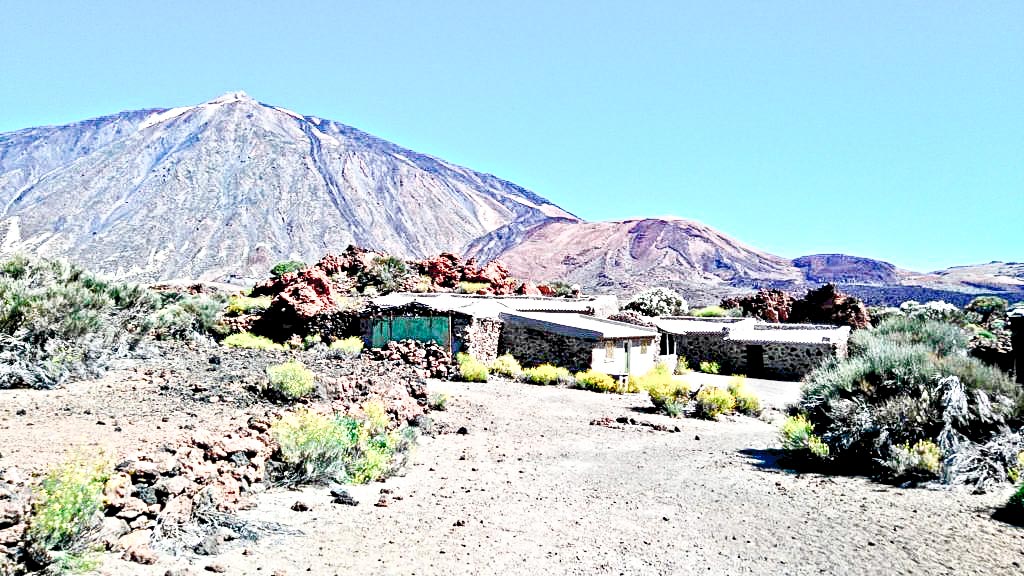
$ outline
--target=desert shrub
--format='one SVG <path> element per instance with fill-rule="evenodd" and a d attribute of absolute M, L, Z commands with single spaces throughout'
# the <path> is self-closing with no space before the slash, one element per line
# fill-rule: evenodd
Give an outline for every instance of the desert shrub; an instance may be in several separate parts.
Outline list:
<path fill-rule="evenodd" d="M 471 355 L 466 353 L 459 353 L 457 356 L 460 377 L 463 381 L 472 382 L 487 382 L 489 371 L 486 365 Z"/>
<path fill-rule="evenodd" d="M 104 503 L 103 490 L 111 472 L 109 463 L 103 460 L 88 460 L 74 459 L 50 470 L 35 493 L 35 499 L 28 523 L 26 538 L 30 555 L 39 564 L 52 566 L 58 573 L 76 571 L 89 571 L 99 566 L 99 560 L 96 555 L 101 549 L 97 541 Z"/>
<path fill-rule="evenodd" d="M 829 359 L 805 378 L 800 405 L 828 446 L 835 461 L 854 472 L 876 472 L 885 476 L 893 475 L 894 467 L 883 464 L 904 445 L 915 446 L 921 441 L 933 442 L 948 459 L 941 478 L 948 482 L 967 482 L 981 486 L 1005 480 L 1015 452 L 1024 449 L 1024 436 L 1003 433 L 1007 426 L 1024 417 L 1024 396 L 1005 373 L 962 354 L 963 334 L 960 330 L 925 318 L 886 319 L 877 329 L 858 331 L 851 343 L 851 355 L 845 359 Z"/>
<path fill-rule="evenodd" d="M 270 296 L 253 297 L 241 295 L 232 295 L 229 299 L 226 309 L 226 313 L 230 315 L 238 315 L 253 314 L 265 311 L 270 307 L 272 299 Z"/>
<path fill-rule="evenodd" d="M 688 364 L 686 357 L 680 356 L 677 359 L 675 367 L 673 373 L 677 375 L 683 375 L 688 373 L 692 371 Z"/>
<path fill-rule="evenodd" d="M 386 257 L 377 257 L 369 267 L 360 273 L 357 279 L 358 284 L 364 287 L 364 293 L 368 293 L 366 289 L 371 287 L 376 293 L 385 294 L 399 290 L 413 281 L 413 273 L 404 261 L 396 257 L 388 256 Z"/>
<path fill-rule="evenodd" d="M 634 311 L 644 316 L 668 316 L 685 314 L 688 309 L 687 302 L 677 293 L 667 288 L 655 287 L 639 293 L 622 308 Z"/>
<path fill-rule="evenodd" d="M 670 416 L 675 417 L 680 415 L 690 400 L 690 386 L 686 383 L 675 380 L 670 375 L 658 374 L 650 374 L 637 385 L 643 387 L 656 408 Z"/>
<path fill-rule="evenodd" d="M 33 260 L 17 257 L 0 265 L 0 389 L 15 387 L 54 388 L 71 378 L 96 376 L 103 372 L 111 359 L 123 356 L 134 350 L 150 328 L 149 316 L 160 306 L 159 299 L 151 292 L 134 285 L 107 282 L 91 275 L 79 268 L 59 261 Z"/>
<path fill-rule="evenodd" d="M 465 294 L 475 294 L 490 287 L 489 284 L 482 282 L 476 282 L 460 281 L 458 287 L 458 292 Z"/>
<path fill-rule="evenodd" d="M 273 341 L 266 337 L 254 335 L 248 332 L 240 332 L 228 336 L 223 339 L 222 343 L 227 346 L 233 348 L 279 351 L 287 350 L 286 346 Z"/>
<path fill-rule="evenodd" d="M 1008 301 L 1002 298 L 993 296 L 980 296 L 971 300 L 965 307 L 965 312 L 976 314 L 978 317 L 978 321 L 984 324 L 994 317 L 999 317 L 1005 315 L 1009 307 Z"/>
<path fill-rule="evenodd" d="M 893 476 L 897 478 L 916 477 L 925 478 L 938 476 L 941 468 L 942 456 L 940 449 L 934 442 L 927 440 L 922 440 L 917 442 L 912 446 L 908 443 L 893 446 L 890 451 L 889 456 L 883 464 L 892 471 Z"/>
<path fill-rule="evenodd" d="M 396 470 L 396 456 L 407 448 L 411 441 L 410 429 L 390 430 L 392 424 L 382 403 L 374 399 L 363 404 L 364 417 L 329 416 L 309 411 L 300 411 L 286 415 L 272 425 L 271 432 L 279 446 L 277 455 L 282 465 L 275 470 L 274 481 L 283 485 L 319 484 L 333 482 L 367 483 L 384 477 Z"/>
<path fill-rule="evenodd" d="M 191 295 L 169 294 L 164 296 L 162 306 L 149 317 L 153 337 L 160 339 L 186 339 L 195 336 L 207 335 L 214 331 L 217 324 L 218 316 L 226 306 L 223 297 L 200 294 Z"/>
<path fill-rule="evenodd" d="M 572 285 L 566 281 L 555 280 L 545 283 L 552 291 L 554 297 L 571 297 L 577 294 L 580 290 L 578 285 Z"/>
<path fill-rule="evenodd" d="M 625 391 L 626 386 L 620 385 L 616 379 L 609 375 L 592 369 L 575 374 L 575 383 L 576 387 L 587 390 L 602 392 L 613 392 L 620 393 Z"/>
<path fill-rule="evenodd" d="M 448 395 L 443 393 L 434 393 L 428 399 L 428 405 L 431 410 L 441 411 L 445 411 L 448 399 Z"/>
<path fill-rule="evenodd" d="M 1003 510 L 1003 514 L 1007 519 L 1020 526 L 1024 526 L 1024 483 L 1022 483 L 1008 501 Z"/>
<path fill-rule="evenodd" d="M 560 367 L 556 367 L 550 364 L 543 364 L 536 367 L 524 369 L 522 372 L 522 376 L 526 382 L 533 384 L 544 385 L 571 384 L 575 381 L 568 369 Z"/>
<path fill-rule="evenodd" d="M 829 446 L 818 436 L 813 433 L 813 426 L 805 415 L 789 416 L 781 425 L 779 431 L 779 439 L 784 449 L 796 452 L 804 452 L 821 459 L 827 459 L 830 454 Z"/>
<path fill-rule="evenodd" d="M 923 304 L 910 300 L 902 303 L 899 308 L 902 313 L 907 317 L 912 318 L 918 318 L 962 325 L 965 319 L 963 311 L 955 305 L 941 301 L 931 301 Z"/>
<path fill-rule="evenodd" d="M 364 347 L 364 341 L 359 337 L 353 336 L 332 342 L 329 349 L 337 355 L 343 358 L 354 358 L 359 356 Z"/>
<path fill-rule="evenodd" d="M 314 374 L 300 362 L 290 361 L 281 364 L 269 366 L 266 370 L 269 382 L 269 389 L 275 394 L 289 400 L 294 400 L 307 396 L 316 389 Z"/>
<path fill-rule="evenodd" d="M 716 420 L 720 415 L 734 412 L 736 403 L 734 398 L 729 392 L 718 387 L 710 386 L 712 387 L 702 387 L 698 392 L 695 398 L 695 406 L 697 415 L 709 419 Z"/>
<path fill-rule="evenodd" d="M 300 271 L 306 268 L 306 264 L 304 262 L 295 260 L 290 260 L 288 261 L 284 261 L 277 264 L 270 270 L 270 275 L 274 278 L 279 278 L 287 273 Z"/>
<path fill-rule="evenodd" d="M 746 387 L 746 380 L 744 376 L 739 375 L 731 378 L 727 386 L 727 390 L 733 397 L 735 401 L 735 408 L 738 413 L 754 416 L 759 414 L 761 410 L 759 399 Z"/>
<path fill-rule="evenodd" d="M 699 364 L 700 371 L 704 373 L 711 374 L 720 374 L 720 366 L 718 362 L 712 361 L 701 361 Z"/>
<path fill-rule="evenodd" d="M 689 311 L 689 315 L 699 317 L 727 317 L 731 315 L 729 311 L 719 306 L 706 306 L 708 307 L 692 309 Z"/>
<path fill-rule="evenodd" d="M 522 372 L 522 368 L 519 362 L 510 354 L 505 354 L 498 357 L 490 364 L 490 372 L 509 378 L 518 378 Z"/>

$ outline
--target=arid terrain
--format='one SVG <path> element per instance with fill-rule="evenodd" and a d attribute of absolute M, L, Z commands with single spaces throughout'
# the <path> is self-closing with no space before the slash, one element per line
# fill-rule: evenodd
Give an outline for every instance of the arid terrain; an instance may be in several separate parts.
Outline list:
<path fill-rule="evenodd" d="M 645 394 L 606 394 L 493 380 L 485 384 L 429 381 L 429 391 L 449 395 L 446 412 L 432 412 L 434 434 L 422 437 L 403 473 L 385 482 L 349 488 L 358 506 L 335 504 L 327 487 L 277 488 L 258 494 L 255 507 L 241 512 L 242 518 L 278 523 L 282 529 L 255 542 L 240 539 L 225 542 L 213 556 L 161 554 L 156 565 L 131 564 L 108 554 L 102 574 L 183 574 L 219 571 L 229 574 L 950 574 L 1015 574 L 1024 569 L 1024 530 L 991 519 L 992 510 L 1006 500 L 1010 489 L 976 496 L 963 489 L 888 486 L 868 479 L 794 472 L 777 464 L 776 410 L 758 419 L 736 416 L 718 422 L 671 418 L 651 413 Z M 175 442 L 195 429 L 225 430 L 274 408 L 246 392 L 244 372 L 264 362 L 231 350 L 199 351 L 193 365 L 162 365 L 162 358 L 125 361 L 104 378 L 52 391 L 0 390 L 0 466 L 34 474 L 77 450 L 104 451 L 118 456 Z M 797 384 L 750 383 L 770 405 L 783 401 Z M 211 355 L 220 356 L 220 365 L 206 362 Z"/>

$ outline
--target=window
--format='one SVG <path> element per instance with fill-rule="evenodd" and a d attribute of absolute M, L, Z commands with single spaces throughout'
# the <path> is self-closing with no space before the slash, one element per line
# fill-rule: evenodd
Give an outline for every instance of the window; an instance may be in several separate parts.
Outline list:
<path fill-rule="evenodd" d="M 615 343 L 612 341 L 605 341 L 605 353 L 606 359 L 605 357 L 606 362 L 610 362 L 614 360 L 615 350 Z"/>
<path fill-rule="evenodd" d="M 641 342 L 640 349 L 640 353 L 645 356 L 648 352 L 648 341 L 644 340 Z"/>

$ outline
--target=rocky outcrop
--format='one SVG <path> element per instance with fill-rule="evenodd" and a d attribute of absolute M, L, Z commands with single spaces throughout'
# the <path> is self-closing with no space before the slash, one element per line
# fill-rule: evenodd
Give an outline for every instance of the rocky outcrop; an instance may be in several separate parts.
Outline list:
<path fill-rule="evenodd" d="M 796 323 L 826 324 L 848 326 L 855 329 L 871 327 L 870 317 L 864 304 L 859 299 L 839 292 L 835 285 L 827 284 L 819 288 L 808 291 L 803 298 L 793 301 L 792 310 L 789 316 L 789 321 Z"/>
<path fill-rule="evenodd" d="M 749 296 L 729 298 L 722 300 L 721 307 L 727 309 L 738 308 L 742 310 L 744 316 L 754 317 L 769 322 L 788 322 L 794 301 L 792 296 L 780 290 L 774 289 L 766 289 Z"/>
<path fill-rule="evenodd" d="M 390 341 L 382 348 L 369 350 L 369 357 L 376 361 L 411 366 L 421 377 L 426 378 L 448 379 L 456 373 L 457 367 L 450 352 L 445 348 L 433 342 L 423 342 L 411 340 Z"/>

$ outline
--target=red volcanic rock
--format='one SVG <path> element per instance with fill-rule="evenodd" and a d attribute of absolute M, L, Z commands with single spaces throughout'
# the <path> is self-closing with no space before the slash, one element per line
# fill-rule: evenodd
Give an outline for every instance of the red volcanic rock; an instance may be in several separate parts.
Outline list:
<path fill-rule="evenodd" d="M 721 308 L 740 308 L 746 316 L 752 316 L 770 322 L 785 322 L 789 320 L 794 298 L 786 293 L 776 289 L 764 289 L 751 296 L 724 299 L 721 304 Z"/>
<path fill-rule="evenodd" d="M 323 271 L 318 268 L 312 268 L 299 272 L 287 275 L 288 281 L 285 287 L 272 301 L 271 308 L 285 308 L 291 310 L 298 318 L 310 319 L 318 314 L 329 311 L 337 305 L 337 297 L 334 291 L 332 282 Z"/>
<path fill-rule="evenodd" d="M 554 290 L 549 286 L 545 284 L 541 284 L 537 286 L 540 293 L 544 296 L 549 297 L 553 297 L 555 294 Z"/>
<path fill-rule="evenodd" d="M 866 307 L 858 298 L 841 293 L 834 284 L 827 284 L 817 289 L 811 290 L 802 298 L 793 302 L 790 321 L 800 323 L 817 323 L 849 326 L 856 329 L 870 327 L 870 319 Z"/>
<path fill-rule="evenodd" d="M 429 277 L 434 285 L 447 288 L 455 288 L 462 279 L 463 273 L 463 268 L 461 260 L 458 256 L 450 253 L 443 253 L 438 256 L 427 260 L 422 261 L 419 265 L 420 270 Z"/>
<path fill-rule="evenodd" d="M 536 296 L 540 296 L 543 294 L 534 283 L 530 281 L 526 281 L 517 289 L 516 293 L 521 295 Z"/>

